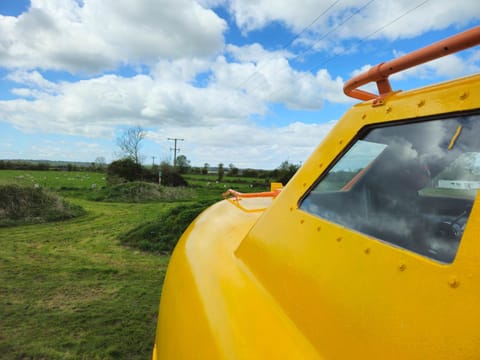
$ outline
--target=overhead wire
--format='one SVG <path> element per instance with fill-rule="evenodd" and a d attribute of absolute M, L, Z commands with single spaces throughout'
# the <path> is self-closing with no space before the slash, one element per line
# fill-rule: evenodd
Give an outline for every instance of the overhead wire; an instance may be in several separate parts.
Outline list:
<path fill-rule="evenodd" d="M 334 27 L 324 34 L 314 43 L 313 42 L 313 46 L 319 43 L 323 40 L 328 36 L 342 27 L 355 16 L 361 13 L 362 12 L 376 0 L 370 0 L 367 2 L 359 8 L 352 12 L 349 16 L 344 19 Z M 308 51 L 304 51 L 294 56 L 292 59 L 295 59 L 308 53 Z M 248 90 L 253 91 L 257 89 L 260 85 L 259 83 L 259 85 Z M 278 73 L 282 72 L 284 70 L 280 70 Z"/>
<path fill-rule="evenodd" d="M 353 11 L 351 15 L 344 19 L 333 28 L 323 35 L 315 42 L 310 46 L 310 50 L 302 52 L 294 56 L 292 60 L 307 54 L 312 51 L 313 46 L 314 46 L 344 26 L 355 16 L 362 12 L 376 0 L 370 0 L 359 8 Z M 359 44 L 363 43 L 376 34 L 380 32 L 424 5 L 431 0 L 424 0 L 375 30 L 363 38 L 358 40 Z M 283 50 L 289 47 L 303 34 L 307 31 L 331 9 L 338 4 L 341 0 L 336 0 L 310 23 L 306 26 L 282 47 Z M 264 68 L 274 57 L 273 55 L 268 61 L 258 68 L 243 81 L 232 89 L 232 93 L 241 90 L 244 85 L 251 81 L 255 75 L 260 73 L 260 70 Z M 338 57 L 343 55 L 342 53 L 338 53 L 314 65 L 304 71 L 311 72 L 333 60 Z M 244 92 L 251 92 L 259 88 L 264 83 L 260 83 L 252 88 L 246 88 Z M 283 69 L 275 73 L 278 74 L 284 71 L 286 71 Z M 225 102 L 228 98 L 228 97 L 223 100 Z M 208 113 L 212 113 L 214 111 L 209 111 Z"/>
<path fill-rule="evenodd" d="M 420 3 L 404 12 L 404 13 L 375 30 L 363 38 L 358 40 L 358 43 L 361 44 L 368 40 L 371 37 L 376 34 L 398 21 L 412 12 L 416 10 L 431 0 L 425 0 Z M 334 59 L 342 55 L 341 53 L 337 53 L 324 61 L 318 64 L 316 64 L 310 68 L 307 69 L 307 71 L 311 71 L 316 68 L 324 65 Z"/>
<path fill-rule="evenodd" d="M 406 16 L 416 10 L 431 0 L 424 0 L 406 11 L 397 17 L 393 19 L 385 24 L 381 26 L 363 38 L 358 40 L 358 45 L 363 43 L 373 36 Z M 307 72 L 314 72 L 314 70 L 323 66 L 333 60 L 343 55 L 342 53 L 337 53 L 321 62 L 317 63 L 310 67 L 304 70 Z M 251 91 L 256 90 L 254 87 Z M 350 15 L 349 19 L 352 17 Z M 337 25 L 336 29 L 339 27 Z M 280 70 L 277 74 L 281 72 Z M 353 14 L 356 15 L 357 13 Z"/>
<path fill-rule="evenodd" d="M 324 10 L 299 32 L 297 33 L 288 41 L 282 46 L 281 50 L 284 50 L 288 48 L 304 33 L 309 29 L 323 17 L 327 13 L 338 4 L 342 0 L 336 0 L 332 3 Z M 272 59 L 276 57 L 274 54 L 263 63 L 252 73 L 245 79 L 235 86 L 233 87 L 232 92 L 240 91 L 244 85 L 251 81 L 256 75 L 272 61 Z M 221 101 L 224 103 L 229 100 L 233 95 L 228 96 Z M 213 112 L 213 108 L 205 114 L 206 117 L 210 116 Z"/>
<path fill-rule="evenodd" d="M 304 33 L 310 28 L 319 20 L 331 9 L 338 4 L 341 0 L 336 0 L 306 26 L 302 30 L 296 34 L 286 43 L 285 43 L 281 49 L 284 50 L 288 48 Z M 272 55 L 271 57 L 244 80 L 235 87 L 239 89 L 248 82 L 266 66 L 276 55 Z"/>

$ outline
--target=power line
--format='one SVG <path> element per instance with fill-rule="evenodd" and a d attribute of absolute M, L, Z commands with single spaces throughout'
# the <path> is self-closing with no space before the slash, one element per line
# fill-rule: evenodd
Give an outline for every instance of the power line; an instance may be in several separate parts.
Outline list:
<path fill-rule="evenodd" d="M 384 25 L 375 30 L 363 38 L 358 40 L 359 44 L 361 44 L 374 35 L 391 25 L 407 15 L 416 10 L 431 0 L 424 0 L 424 1 L 402 13 L 401 15 L 390 21 Z M 338 57 L 343 54 L 336 54 L 328 58 L 324 61 L 311 67 L 306 71 L 310 71 L 317 67 L 323 66 L 324 65 L 334 59 Z"/>
<path fill-rule="evenodd" d="M 406 11 L 397 17 L 372 32 L 362 39 L 357 40 L 361 44 L 371 37 L 424 5 L 431 0 L 425 0 Z M 359 14 L 376 0 L 370 0 L 355 11 L 336 26 L 326 33 L 321 36 L 311 47 L 310 51 L 312 51 L 313 47 L 328 36 L 342 27 L 355 16 Z M 337 0 L 332 4 L 318 16 L 307 26 L 284 45 L 284 49 L 289 47 L 298 38 L 319 20 L 328 11 L 337 4 L 341 0 Z M 255 71 L 246 79 L 237 86 L 232 89 L 232 92 L 238 91 L 244 85 L 252 79 L 263 68 L 273 59 L 273 55 L 269 60 Z M 338 53 L 306 69 L 306 72 L 310 72 L 314 69 L 320 67 L 333 60 L 342 54 Z M 293 59 L 306 55 L 309 51 L 304 51 L 294 56 Z M 259 87 L 264 83 L 260 83 L 252 88 L 245 90 L 251 92 Z M 285 70 L 283 69 L 273 74 L 275 75 Z M 228 95 L 224 100 L 225 101 L 229 99 Z"/>
<path fill-rule="evenodd" d="M 296 34 L 288 41 L 283 45 L 282 50 L 284 50 L 291 46 L 295 41 L 297 39 L 317 22 L 330 10 L 340 2 L 340 0 L 336 0 L 316 17 L 306 26 L 302 30 Z M 268 65 L 275 56 L 274 54 L 267 59 L 265 63 L 255 69 L 253 73 L 250 74 L 247 78 L 242 81 L 232 89 L 232 93 L 239 90 L 255 76 L 259 73 L 261 69 Z M 228 101 L 233 95 L 229 95 L 223 99 L 224 102 Z M 212 107 L 211 110 L 206 114 L 210 114 L 214 111 Z"/>
<path fill-rule="evenodd" d="M 311 47 L 311 48 L 340 28 L 342 27 L 355 16 L 362 12 L 363 11 L 376 0 L 370 0 L 362 6 L 356 10 L 352 12 L 352 14 L 346 18 L 334 27 L 320 37 Z M 308 54 L 308 51 L 303 51 L 305 52 L 301 52 L 293 57 L 292 59 L 295 59 L 305 55 Z M 248 90 L 252 91 L 257 89 L 257 88 L 261 86 L 261 83 L 256 86 Z M 284 70 L 281 70 L 276 73 L 277 74 L 283 71 Z M 310 70 L 309 68 L 308 71 Z"/>
<path fill-rule="evenodd" d="M 425 0 L 420 3 L 409 9 L 403 13 L 399 16 L 393 19 L 384 25 L 378 28 L 363 38 L 358 40 L 359 45 L 360 44 L 366 41 L 371 37 L 404 17 L 416 10 L 431 0 Z M 316 68 L 323 66 L 329 62 L 342 55 L 342 54 L 338 53 L 321 62 L 314 65 L 304 71 L 308 72 L 312 72 Z M 364 9 L 369 5 L 376 0 L 371 0 L 365 5 L 349 17 L 335 28 L 331 30 L 328 34 L 333 33 L 332 32 L 342 26 L 350 19 Z M 321 39 L 317 41 L 314 45 L 324 38 L 327 34 L 325 34 Z M 258 86 L 249 90 L 252 91 L 259 87 Z M 281 72 L 280 70 L 277 74 Z"/>
<path fill-rule="evenodd" d="M 341 0 L 336 0 L 319 15 L 299 32 L 292 37 L 281 49 L 284 50 L 291 46 L 294 42 L 296 40 L 305 32 L 311 27 L 321 18 L 332 8 Z M 265 62 L 259 67 L 249 76 L 239 84 L 235 88 L 239 89 L 245 84 L 249 81 L 265 67 L 275 56 L 273 55 Z"/>

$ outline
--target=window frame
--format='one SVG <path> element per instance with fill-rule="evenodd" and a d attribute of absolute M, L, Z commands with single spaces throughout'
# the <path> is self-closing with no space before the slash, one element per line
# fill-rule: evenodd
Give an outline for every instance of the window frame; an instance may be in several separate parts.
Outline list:
<path fill-rule="evenodd" d="M 341 151 L 329 162 L 329 164 L 303 193 L 297 201 L 297 209 L 315 218 L 333 225 L 343 227 L 346 231 L 353 232 L 364 237 L 369 240 L 382 243 L 393 249 L 400 249 L 405 251 L 412 256 L 419 256 L 434 263 L 449 266 L 455 263 L 457 260 L 461 245 L 465 236 L 464 232 L 460 238 L 454 257 L 451 261 L 443 261 L 432 256 L 426 255 L 395 243 L 355 229 L 350 226 L 344 225 L 308 211 L 302 208 L 302 204 L 306 199 L 325 178 L 329 175 L 331 171 L 345 156 L 354 146 L 357 142 L 363 140 L 371 132 L 376 129 L 382 129 L 390 127 L 434 121 L 439 121 L 457 117 L 480 116 L 480 108 L 463 111 L 456 111 L 419 117 L 415 117 L 375 123 L 367 124 L 360 128 Z M 331 193 L 348 193 L 365 174 L 363 174 L 377 159 L 376 157 L 340 189 Z M 480 189 L 478 189 L 475 197 L 472 201 L 472 210 L 476 205 L 480 196 Z M 465 228 L 466 230 L 471 218 L 471 211 L 468 215 Z M 349 186 L 350 182 L 354 180 L 353 186 Z M 349 187 L 344 190 L 343 187 Z"/>

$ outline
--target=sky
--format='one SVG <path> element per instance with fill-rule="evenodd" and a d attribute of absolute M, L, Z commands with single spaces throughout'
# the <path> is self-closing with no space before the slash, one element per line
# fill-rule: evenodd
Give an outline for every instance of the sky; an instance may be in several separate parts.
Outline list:
<path fill-rule="evenodd" d="M 172 161 L 174 143 L 168 138 L 178 138 L 178 155 L 185 155 L 193 166 L 232 164 L 239 168 L 274 169 L 284 161 L 296 164 L 303 163 L 349 107 L 357 102 L 343 94 L 343 83 L 363 70 L 480 24 L 480 6 L 476 0 L 151 0 L 0 0 L 0 159 L 25 159 L 93 162 L 101 156 L 109 162 L 121 157 L 115 140 L 126 129 L 139 125 L 148 133 L 140 151 L 145 164 Z M 475 47 L 391 77 L 392 88 L 405 90 L 479 72 L 480 48 Z"/>

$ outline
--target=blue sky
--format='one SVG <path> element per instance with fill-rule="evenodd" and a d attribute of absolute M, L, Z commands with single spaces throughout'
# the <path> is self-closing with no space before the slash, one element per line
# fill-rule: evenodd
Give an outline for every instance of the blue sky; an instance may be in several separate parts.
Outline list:
<path fill-rule="evenodd" d="M 342 91 L 343 83 L 359 71 L 480 24 L 480 9 L 477 0 L 420 0 L 416 1 L 358 0 L 254 0 L 0 0 L 0 159 L 39 159 L 92 162 L 99 156 L 110 162 L 119 156 L 115 140 L 122 129 L 139 125 L 149 132 L 141 150 L 145 163 L 172 161 L 171 143 L 167 138 L 184 138 L 179 151 L 195 165 L 230 163 L 242 168 L 275 168 L 285 160 L 295 163 L 303 162 L 342 115 L 355 101 L 346 97 Z M 395 89 L 407 89 L 479 72 L 480 52 L 478 47 L 442 59 L 391 79 Z"/>

